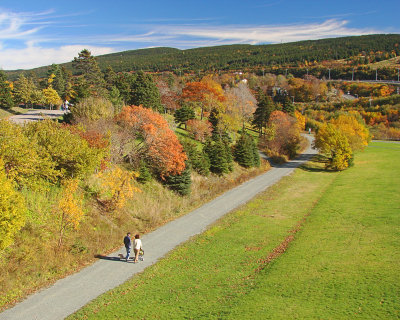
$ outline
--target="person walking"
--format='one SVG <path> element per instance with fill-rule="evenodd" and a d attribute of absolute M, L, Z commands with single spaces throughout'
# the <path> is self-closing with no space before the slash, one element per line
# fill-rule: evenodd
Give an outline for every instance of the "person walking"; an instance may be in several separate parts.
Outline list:
<path fill-rule="evenodd" d="M 140 250 L 142 250 L 142 242 L 139 234 L 136 234 L 135 236 L 134 245 L 133 245 L 135 256 L 134 263 L 138 262 L 138 259 Z"/>
<path fill-rule="evenodd" d="M 127 254 L 126 255 L 126 261 L 128 261 L 130 254 L 130 252 L 132 244 L 130 236 L 131 234 L 128 232 L 126 236 L 124 238 L 124 243 L 126 250 Z"/>

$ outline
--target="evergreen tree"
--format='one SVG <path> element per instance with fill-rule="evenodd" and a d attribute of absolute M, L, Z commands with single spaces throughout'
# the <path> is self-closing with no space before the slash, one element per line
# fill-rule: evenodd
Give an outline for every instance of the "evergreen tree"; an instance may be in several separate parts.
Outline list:
<path fill-rule="evenodd" d="M 137 179 L 138 182 L 143 184 L 151 180 L 152 176 L 150 171 L 145 161 L 143 160 L 141 160 L 139 168 L 139 176 Z"/>
<path fill-rule="evenodd" d="M 198 145 L 190 139 L 182 138 L 180 141 L 188 158 L 189 163 L 194 170 L 201 175 L 205 176 L 209 175 L 210 171 L 210 161 L 208 156 L 203 150 L 199 150 Z"/>
<path fill-rule="evenodd" d="M 219 134 L 218 126 L 219 124 L 219 113 L 217 109 L 216 108 L 212 108 L 210 112 L 210 114 L 208 120 L 211 123 L 212 127 L 212 133 L 213 139 L 217 137 Z"/>
<path fill-rule="evenodd" d="M 183 106 L 175 111 L 174 116 L 175 121 L 178 125 L 178 127 L 181 127 L 182 124 L 185 124 L 185 130 L 186 128 L 186 121 L 187 121 L 191 119 L 195 119 L 195 114 L 194 109 L 187 105 L 183 105 Z"/>
<path fill-rule="evenodd" d="M 137 75 L 131 86 L 131 91 L 130 98 L 128 102 L 129 104 L 138 106 L 141 105 L 148 108 L 161 112 L 163 111 L 160 94 L 158 89 L 151 76 L 152 75 L 147 75 L 141 71 Z"/>
<path fill-rule="evenodd" d="M 253 115 L 253 126 L 259 130 L 260 135 L 264 134 L 263 133 L 263 129 L 266 128 L 269 118 L 271 114 L 275 109 L 276 108 L 271 98 L 271 97 L 268 96 L 264 94 L 260 94 L 258 98 L 259 103 L 258 101 L 257 107 Z"/>
<path fill-rule="evenodd" d="M 4 72 L 0 68 L 0 107 L 5 108 L 10 108 L 14 105 L 11 88 L 6 76 Z"/>
<path fill-rule="evenodd" d="M 90 90 L 91 95 L 101 96 L 105 96 L 106 94 L 105 86 L 105 82 L 101 71 L 98 65 L 96 58 L 92 56 L 90 51 L 84 48 L 78 55 L 78 57 L 75 57 L 73 61 L 73 65 L 80 73 L 84 80 L 87 84 L 87 86 Z"/>
<path fill-rule="evenodd" d="M 242 166 L 248 168 L 255 166 L 260 166 L 260 158 L 255 144 L 254 139 L 245 133 L 244 132 L 237 142 L 234 148 L 234 155 L 235 161 L 239 163 Z"/>
<path fill-rule="evenodd" d="M 295 112 L 295 106 L 292 102 L 292 101 L 288 95 L 284 98 L 284 100 L 282 106 L 282 111 L 289 114 L 293 116 Z"/>
<path fill-rule="evenodd" d="M 106 83 L 106 86 L 108 90 L 111 90 L 112 87 L 115 86 L 116 78 L 117 80 L 117 75 L 111 66 L 108 66 L 105 72 L 104 78 Z"/>
<path fill-rule="evenodd" d="M 207 141 L 204 149 L 209 158 L 210 162 L 210 170 L 211 172 L 221 176 L 230 171 L 230 167 L 228 159 L 227 150 L 226 146 L 221 138 L 216 140 L 211 140 Z"/>
<path fill-rule="evenodd" d="M 164 182 L 168 187 L 170 189 L 174 191 L 183 196 L 190 194 L 191 190 L 191 170 L 190 166 L 187 162 L 184 170 L 181 174 L 175 175 L 170 175 L 166 177 Z"/>

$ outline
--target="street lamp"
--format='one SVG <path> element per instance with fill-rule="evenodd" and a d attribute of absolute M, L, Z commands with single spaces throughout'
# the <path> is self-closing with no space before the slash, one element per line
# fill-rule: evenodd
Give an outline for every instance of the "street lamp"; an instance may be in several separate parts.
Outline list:
<path fill-rule="evenodd" d="M 292 96 L 291 95 L 292 99 L 292 103 L 294 104 L 294 98 L 296 97 Z"/>

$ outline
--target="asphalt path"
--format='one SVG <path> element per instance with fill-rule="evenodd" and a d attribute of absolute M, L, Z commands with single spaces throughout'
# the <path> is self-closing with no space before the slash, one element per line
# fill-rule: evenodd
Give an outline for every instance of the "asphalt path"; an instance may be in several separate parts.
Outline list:
<path fill-rule="evenodd" d="M 27 122 L 38 121 L 43 120 L 47 118 L 52 119 L 60 117 L 65 113 L 65 111 L 57 110 L 51 110 L 42 109 L 38 110 L 30 110 L 26 113 L 19 115 L 15 115 L 8 118 L 11 121 L 20 124 Z"/>
<path fill-rule="evenodd" d="M 291 174 L 293 170 L 316 154 L 316 151 L 309 147 L 305 152 L 294 160 L 282 165 L 273 166 L 269 171 L 234 188 L 199 208 L 177 219 L 142 237 L 143 247 L 146 253 L 145 260 L 135 264 L 123 261 L 118 258 L 119 253 L 125 254 L 124 246 L 110 255 L 101 257 L 93 264 L 72 275 L 58 281 L 53 285 L 32 295 L 12 308 L 0 313 L 0 320 L 11 319 L 26 319 L 49 320 L 63 319 L 76 311 L 101 294 L 121 284 L 133 276 L 156 262 L 170 251 L 193 236 L 203 232 L 212 224 L 226 214 L 249 201 L 255 196 L 277 182 L 283 177 Z M 312 142 L 312 135 L 304 135 Z M 121 231 L 121 243 L 124 235 Z"/>

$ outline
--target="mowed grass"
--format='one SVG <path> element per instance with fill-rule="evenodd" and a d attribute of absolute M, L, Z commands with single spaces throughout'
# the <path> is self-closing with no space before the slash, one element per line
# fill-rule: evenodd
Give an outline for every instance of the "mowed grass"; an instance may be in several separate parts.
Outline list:
<path fill-rule="evenodd" d="M 400 196 L 400 144 L 374 143 L 363 152 L 357 155 L 355 167 L 341 173 L 330 173 L 323 171 L 318 163 L 312 163 L 288 177 L 246 205 L 222 219 L 202 235 L 197 236 L 171 253 L 165 258 L 121 286 L 106 293 L 75 314 L 70 319 L 396 319 L 400 317 Z M 304 216 L 308 216 L 300 229 L 295 235 L 287 250 L 270 263 L 265 263 L 265 258 L 289 236 L 298 223 Z"/>

